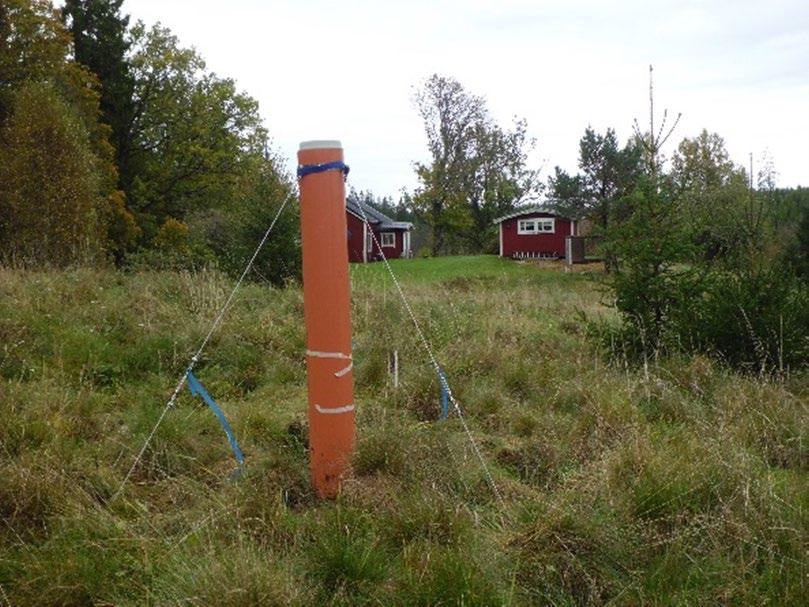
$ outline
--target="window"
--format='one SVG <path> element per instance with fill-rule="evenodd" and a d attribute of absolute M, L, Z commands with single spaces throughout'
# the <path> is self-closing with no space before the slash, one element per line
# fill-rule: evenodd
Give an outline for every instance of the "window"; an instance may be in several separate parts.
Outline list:
<path fill-rule="evenodd" d="M 534 220 L 519 220 L 518 225 L 518 234 L 532 234 L 536 233 L 536 225 Z"/>
<path fill-rule="evenodd" d="M 381 247 L 396 247 L 396 242 L 395 233 L 391 232 L 383 232 L 380 234 L 381 240 Z"/>
<path fill-rule="evenodd" d="M 518 235 L 532 235 L 544 233 L 555 233 L 555 219 L 551 218 L 536 218 L 534 219 L 528 219 L 518 220 Z"/>

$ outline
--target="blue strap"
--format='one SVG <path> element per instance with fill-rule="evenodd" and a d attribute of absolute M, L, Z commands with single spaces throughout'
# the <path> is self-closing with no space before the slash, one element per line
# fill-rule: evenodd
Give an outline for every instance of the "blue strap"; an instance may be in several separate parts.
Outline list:
<path fill-rule="evenodd" d="M 192 395 L 200 395 L 217 416 L 229 440 L 234 456 L 240 465 L 244 465 L 244 457 L 231 428 L 225 417 L 223 412 L 203 386 L 190 370 L 187 374 L 188 387 Z"/>
<path fill-rule="evenodd" d="M 440 396 L 441 400 L 441 419 L 443 420 L 447 419 L 449 414 L 448 391 L 448 385 L 446 376 L 441 368 L 439 372 Z"/>
<path fill-rule="evenodd" d="M 342 172 L 345 178 L 348 174 L 350 169 L 348 165 L 341 161 L 335 161 L 326 163 L 307 165 L 299 165 L 297 171 L 298 180 L 302 179 L 308 175 L 333 170 L 338 170 Z"/>

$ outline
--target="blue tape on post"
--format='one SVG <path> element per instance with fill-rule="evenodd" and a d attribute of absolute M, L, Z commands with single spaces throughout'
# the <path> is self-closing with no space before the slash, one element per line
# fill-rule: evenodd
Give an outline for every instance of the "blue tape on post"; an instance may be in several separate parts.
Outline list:
<path fill-rule="evenodd" d="M 342 172 L 345 178 L 348 174 L 350 169 L 348 165 L 341 161 L 335 161 L 333 162 L 309 165 L 302 165 L 298 166 L 297 173 L 298 181 L 309 175 L 333 170 L 338 170 Z"/>
<path fill-rule="evenodd" d="M 203 386 L 190 370 L 187 374 L 188 387 L 192 395 L 199 395 L 216 415 L 220 422 L 227 436 L 234 455 L 240 465 L 244 465 L 244 457 L 231 428 L 225 417 L 223 412 Z"/>
<path fill-rule="evenodd" d="M 439 370 L 440 397 L 441 399 L 441 419 L 446 420 L 449 414 L 448 391 L 448 385 L 446 376 L 442 370 Z"/>

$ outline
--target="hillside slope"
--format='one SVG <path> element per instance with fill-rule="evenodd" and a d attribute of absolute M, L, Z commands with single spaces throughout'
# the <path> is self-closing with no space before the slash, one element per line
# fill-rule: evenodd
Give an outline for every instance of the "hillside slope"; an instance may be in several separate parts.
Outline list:
<path fill-rule="evenodd" d="M 246 287 L 197 368 L 197 375 L 227 414 L 248 461 L 239 479 L 224 434 L 210 409 L 186 392 L 165 420 L 120 498 L 108 505 L 182 372 L 232 285 L 218 272 L 121 274 L 110 271 L 25 272 L 0 269 L 0 603 L 14 605 L 392 605 L 801 604 L 807 593 L 806 553 L 809 505 L 809 465 L 803 435 L 809 424 L 809 383 L 804 375 L 779 380 L 739 376 L 704 358 L 656 361 L 645 370 L 609 363 L 587 331 L 588 321 L 613 318 L 590 276 L 488 257 L 406 260 L 393 265 L 462 406 L 504 501 L 497 501 L 458 418 L 441 421 L 437 382 L 382 264 L 352 267 L 359 446 L 354 473 L 337 502 L 317 503 L 309 486 L 306 445 L 306 398 L 301 289 L 274 289 L 258 282 Z M 401 359 L 402 386 L 394 390 L 386 366 L 394 348 Z"/>

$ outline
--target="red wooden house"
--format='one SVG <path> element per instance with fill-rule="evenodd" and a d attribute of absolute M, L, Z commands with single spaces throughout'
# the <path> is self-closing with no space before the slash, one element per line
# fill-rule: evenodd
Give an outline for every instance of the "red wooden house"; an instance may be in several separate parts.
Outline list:
<path fill-rule="evenodd" d="M 359 202 L 346 200 L 348 255 L 350 262 L 358 262 L 362 263 L 381 260 L 383 252 L 386 259 L 408 258 L 412 256 L 411 243 L 412 224 L 408 222 L 400 222 L 394 220 L 370 206 L 366 204 L 359 207 Z M 364 222 L 363 210 L 368 223 Z M 372 231 L 376 238 L 372 238 Z"/>
<path fill-rule="evenodd" d="M 518 210 L 513 213 L 497 219 L 493 222 L 499 225 L 499 256 L 520 259 L 533 258 L 544 258 L 557 259 L 566 257 L 566 237 L 577 235 L 578 221 L 558 214 L 546 208 L 540 207 L 531 207 Z"/>

